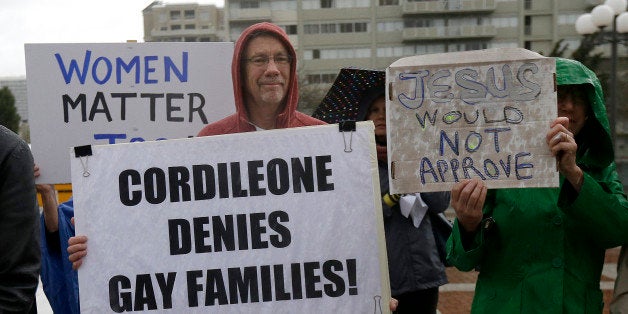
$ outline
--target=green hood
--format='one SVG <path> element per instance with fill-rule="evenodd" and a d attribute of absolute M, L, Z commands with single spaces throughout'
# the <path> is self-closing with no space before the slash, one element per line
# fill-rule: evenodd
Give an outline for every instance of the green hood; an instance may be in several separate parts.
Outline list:
<path fill-rule="evenodd" d="M 587 122 L 576 138 L 578 145 L 578 164 L 585 166 L 591 169 L 604 168 L 614 161 L 614 153 L 608 119 L 604 102 L 604 97 L 600 82 L 595 74 L 585 66 L 578 61 L 560 58 L 556 58 L 556 77 L 557 85 L 581 85 L 586 91 L 593 116 L 589 115 Z"/>

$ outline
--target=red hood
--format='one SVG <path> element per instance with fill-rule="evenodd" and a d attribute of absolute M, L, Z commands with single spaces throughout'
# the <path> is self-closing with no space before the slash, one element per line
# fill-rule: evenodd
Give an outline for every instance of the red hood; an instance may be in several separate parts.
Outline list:
<path fill-rule="evenodd" d="M 232 76 L 236 113 L 221 120 L 205 126 L 198 134 L 198 136 L 207 136 L 212 135 L 255 131 L 255 127 L 249 123 L 246 107 L 244 103 L 244 95 L 243 88 L 245 84 L 242 80 L 242 75 L 241 62 L 244 52 L 244 48 L 248 43 L 251 34 L 261 31 L 268 32 L 275 35 L 284 45 L 289 55 L 296 61 L 296 53 L 288 38 L 284 30 L 278 26 L 267 22 L 255 24 L 244 30 L 235 44 L 234 55 L 232 61 Z M 298 79 L 296 71 L 296 62 L 293 62 L 290 67 L 290 80 L 288 83 L 288 92 L 283 110 L 278 116 L 275 124 L 276 128 L 283 128 L 325 124 L 324 122 L 302 113 L 296 111 L 298 103 Z"/>
<path fill-rule="evenodd" d="M 250 40 L 250 35 L 261 31 L 273 33 L 284 45 L 289 55 L 292 56 L 293 60 L 297 60 L 296 53 L 285 32 L 281 27 L 271 23 L 265 22 L 253 25 L 245 30 L 235 43 L 234 54 L 232 62 L 232 77 L 234 89 L 234 95 L 237 115 L 240 121 L 248 122 L 247 111 L 244 102 L 244 96 L 243 87 L 245 84 L 242 80 L 242 64 L 241 60 L 245 52 L 245 48 Z M 296 111 L 298 102 L 298 89 L 296 67 L 296 62 L 292 62 L 290 69 L 290 80 L 288 84 L 288 93 L 286 96 L 284 110 L 278 115 L 276 124 L 277 128 L 283 128 L 288 127 L 288 123 L 291 119 L 291 115 Z"/>

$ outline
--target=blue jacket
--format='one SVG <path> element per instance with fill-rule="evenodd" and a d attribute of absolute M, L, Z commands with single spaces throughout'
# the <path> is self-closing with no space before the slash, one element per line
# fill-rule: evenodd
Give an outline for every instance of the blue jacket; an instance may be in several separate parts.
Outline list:
<path fill-rule="evenodd" d="M 75 235 L 74 227 L 70 221 L 74 215 L 73 200 L 72 199 L 59 205 L 58 210 L 59 229 L 58 232 L 50 233 L 46 231 L 42 213 L 41 218 L 41 242 L 42 262 L 41 279 L 44 291 L 55 314 L 79 314 L 78 278 L 77 271 L 72 269 L 72 265 L 68 258 L 67 248 L 69 238 Z"/>

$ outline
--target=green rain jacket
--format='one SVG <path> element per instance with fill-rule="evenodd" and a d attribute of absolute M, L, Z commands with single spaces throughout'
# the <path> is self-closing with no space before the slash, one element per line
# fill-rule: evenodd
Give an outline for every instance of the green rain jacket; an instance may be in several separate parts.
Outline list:
<path fill-rule="evenodd" d="M 592 110 L 585 125 L 576 138 L 578 144 L 577 163 L 584 172 L 583 186 L 579 194 L 561 175 L 560 188 L 490 189 L 483 210 L 485 216 L 479 232 L 470 236 L 468 251 L 463 248 L 460 228 L 456 219 L 452 234 L 447 243 L 448 261 L 462 271 L 479 270 L 471 313 L 603 313 L 603 296 L 599 285 L 606 249 L 622 245 L 628 238 L 628 203 L 617 174 L 611 138 L 600 84 L 594 73 L 577 61 L 556 58 L 557 85 L 585 84 Z M 488 227 L 488 217 L 492 217 L 495 223 Z"/>

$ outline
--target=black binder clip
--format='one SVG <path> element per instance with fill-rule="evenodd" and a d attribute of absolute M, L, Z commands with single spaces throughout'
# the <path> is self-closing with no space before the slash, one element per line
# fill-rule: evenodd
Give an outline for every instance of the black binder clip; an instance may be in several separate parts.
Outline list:
<path fill-rule="evenodd" d="M 348 120 L 350 121 L 343 121 L 339 122 L 339 131 L 342 132 L 343 136 L 344 146 L 344 152 L 352 152 L 352 135 L 356 130 L 356 121 Z M 348 146 L 347 143 L 346 136 L 344 135 L 348 132 L 350 132 L 350 136 Z"/>
<path fill-rule="evenodd" d="M 81 146 L 78 146 L 74 147 L 75 158 L 79 158 L 83 168 L 83 176 L 87 178 L 90 174 L 88 168 L 88 157 L 93 155 L 92 154 L 92 146 L 90 145 L 85 145 Z"/>

